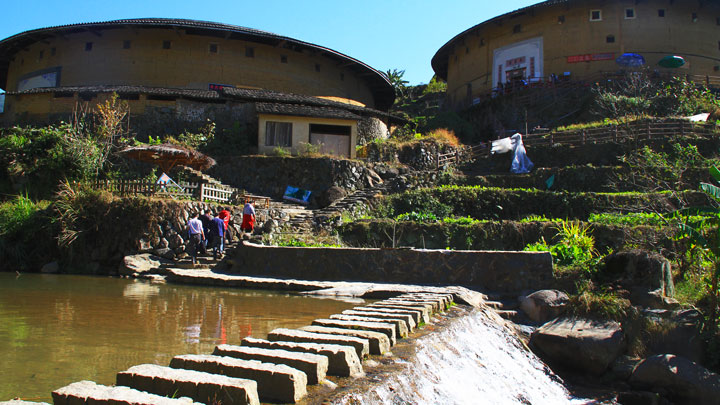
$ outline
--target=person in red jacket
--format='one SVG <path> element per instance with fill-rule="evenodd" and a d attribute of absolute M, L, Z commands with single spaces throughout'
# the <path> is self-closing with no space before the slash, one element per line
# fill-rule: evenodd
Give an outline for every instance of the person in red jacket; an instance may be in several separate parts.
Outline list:
<path fill-rule="evenodd" d="M 230 212 L 226 208 L 220 207 L 221 211 L 217 214 L 218 218 L 222 219 L 224 224 L 224 239 L 228 241 L 229 242 L 231 242 L 229 233 L 227 232 L 228 228 L 229 222 L 232 216 Z"/>

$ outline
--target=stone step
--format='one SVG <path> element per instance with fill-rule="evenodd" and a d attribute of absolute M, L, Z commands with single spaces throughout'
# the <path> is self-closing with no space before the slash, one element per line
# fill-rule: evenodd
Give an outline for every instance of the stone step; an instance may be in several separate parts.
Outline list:
<path fill-rule="evenodd" d="M 353 347 L 361 360 L 369 354 L 369 344 L 368 340 L 350 336 L 342 336 L 327 334 L 314 333 L 293 329 L 278 328 L 272 331 L 268 334 L 268 340 L 273 341 L 285 341 L 307 343 L 334 344 Z"/>
<path fill-rule="evenodd" d="M 498 310 L 494 311 L 496 312 L 503 318 L 508 320 L 512 320 L 518 317 L 518 311 L 514 310 Z"/>
<path fill-rule="evenodd" d="M 13 400 L 5 401 L 0 401 L 0 405 L 50 405 L 50 404 L 43 402 L 31 402 L 22 400 L 14 399 Z"/>
<path fill-rule="evenodd" d="M 406 315 L 411 317 L 417 327 L 422 320 L 422 311 L 418 311 L 399 309 L 376 307 L 367 307 L 355 307 L 352 309 L 353 311 L 368 312 L 385 314 L 396 315 Z"/>
<path fill-rule="evenodd" d="M 419 305 L 428 305 L 432 314 L 443 311 L 445 310 L 444 305 L 439 301 L 417 298 L 391 298 L 384 301 L 389 302 L 398 302 L 415 303 Z"/>
<path fill-rule="evenodd" d="M 368 317 L 381 320 L 385 319 L 390 320 L 397 320 L 402 321 L 409 332 L 413 332 L 416 326 L 416 324 L 412 316 L 408 314 L 392 314 L 377 312 L 369 311 L 349 310 L 341 311 L 343 315 Z M 330 318 L 332 319 L 332 315 Z"/>
<path fill-rule="evenodd" d="M 395 335 L 397 339 L 399 339 L 407 337 L 409 332 L 406 324 L 404 320 L 398 319 L 389 319 L 387 318 L 383 319 L 360 315 L 334 314 L 330 316 L 329 315 L 329 319 L 333 319 L 351 321 L 369 322 L 373 322 L 390 323 L 395 325 Z"/>
<path fill-rule="evenodd" d="M 395 331 L 395 325 L 391 323 L 387 323 L 364 321 L 352 321 L 332 319 L 316 319 L 311 324 L 315 326 L 322 326 L 334 328 L 349 329 L 364 330 L 383 333 L 390 339 L 390 345 L 392 346 L 396 344 L 397 338 Z"/>
<path fill-rule="evenodd" d="M 226 356 L 246 360 L 257 360 L 265 363 L 284 364 L 304 372 L 308 378 L 308 384 L 318 384 L 325 379 L 328 367 L 328 359 L 324 356 L 308 353 L 301 353 L 288 351 L 280 349 L 269 349 L 253 347 L 229 345 L 219 345 L 214 350 L 213 355 L 220 356 Z"/>
<path fill-rule="evenodd" d="M 188 397 L 198 402 L 207 404 L 215 402 L 220 402 L 224 404 L 243 404 L 260 405 L 256 382 L 252 380 L 236 378 L 196 371 L 171 368 L 153 364 L 144 364 L 135 366 L 117 374 L 116 382 L 117 386 L 125 386 L 157 395 L 172 397 Z"/>
<path fill-rule="evenodd" d="M 437 300 L 441 301 L 446 308 L 451 305 L 454 301 L 454 297 L 452 294 L 432 293 L 411 293 L 407 294 L 404 294 L 396 298 L 408 297 L 409 298 L 420 298 L 433 300 Z"/>
<path fill-rule="evenodd" d="M 314 325 L 302 327 L 299 329 L 306 332 L 355 337 L 365 339 L 369 342 L 369 354 L 380 355 L 390 350 L 391 344 L 389 339 L 384 333 L 365 330 L 331 327 Z"/>
<path fill-rule="evenodd" d="M 377 303 L 367 304 L 368 307 L 380 308 L 399 309 L 407 311 L 410 310 L 420 312 L 422 322 L 429 323 L 430 319 L 430 311 L 427 307 L 423 306 L 419 306 L 410 304 L 404 304 L 397 302 L 382 301 Z"/>
<path fill-rule="evenodd" d="M 79 404 L 116 405 L 122 404 L 145 405 L 169 405 L 190 404 L 194 402 L 190 399 L 186 398 L 173 399 L 136 390 L 128 387 L 120 386 L 106 386 L 97 384 L 91 381 L 80 381 L 66 386 L 52 392 L 53 405 L 75 405 Z"/>
<path fill-rule="evenodd" d="M 347 346 L 332 344 L 304 343 L 293 342 L 271 341 L 255 338 L 247 337 L 242 340 L 241 345 L 249 347 L 258 347 L 268 349 L 279 349 L 293 352 L 306 353 L 310 353 L 325 356 L 328 360 L 328 375 L 344 377 L 358 377 L 364 375 L 360 360 L 354 348 Z"/>
<path fill-rule="evenodd" d="M 288 366 L 234 358 L 208 355 L 180 355 L 173 358 L 170 363 L 170 367 L 175 368 L 193 370 L 253 380 L 257 381 L 257 389 L 260 400 L 264 402 L 271 401 L 277 401 L 287 403 L 294 403 L 301 399 L 306 394 L 307 386 L 307 375 L 301 371 Z"/>

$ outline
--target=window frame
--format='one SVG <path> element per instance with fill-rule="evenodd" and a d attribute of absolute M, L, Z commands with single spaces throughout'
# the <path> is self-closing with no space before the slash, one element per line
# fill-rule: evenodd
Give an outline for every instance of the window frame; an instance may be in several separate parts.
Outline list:
<path fill-rule="evenodd" d="M 634 7 L 629 7 L 631 8 L 625 8 L 624 13 L 624 19 L 628 20 L 631 19 L 636 19 L 637 17 L 636 11 Z M 632 12 L 632 16 L 628 16 L 628 12 Z"/>
<path fill-rule="evenodd" d="M 600 9 L 591 9 L 589 13 L 589 21 L 594 22 L 598 22 L 603 20 L 602 15 L 602 10 Z M 593 18 L 594 13 L 596 13 L 597 11 L 598 17 L 597 19 Z"/>
<path fill-rule="evenodd" d="M 265 136 L 264 143 L 266 147 L 285 147 L 292 148 L 292 140 L 293 124 L 292 122 L 278 121 L 265 121 Z M 280 133 L 280 131 L 284 132 L 286 133 Z"/>

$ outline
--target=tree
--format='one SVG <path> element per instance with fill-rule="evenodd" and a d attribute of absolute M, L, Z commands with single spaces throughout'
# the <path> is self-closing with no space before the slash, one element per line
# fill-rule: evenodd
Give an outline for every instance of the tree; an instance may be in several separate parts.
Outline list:
<path fill-rule="evenodd" d="M 406 89 L 406 85 L 410 83 L 406 80 L 403 80 L 403 77 L 406 70 L 390 69 L 385 73 L 395 90 L 396 96 L 401 97 L 404 95 Z"/>
<path fill-rule="evenodd" d="M 713 206 L 687 208 L 679 211 L 686 219 L 680 225 L 681 236 L 685 237 L 701 248 L 702 255 L 712 264 L 712 270 L 707 282 L 710 305 L 708 317 L 708 330 L 713 334 L 717 325 L 718 309 L 718 303 L 720 292 L 719 282 L 720 278 L 720 187 L 707 183 L 701 183 L 700 188 L 713 202 Z M 720 170 L 714 166 L 709 171 L 716 183 L 720 184 Z M 689 218 L 690 214 L 696 217 Z"/>

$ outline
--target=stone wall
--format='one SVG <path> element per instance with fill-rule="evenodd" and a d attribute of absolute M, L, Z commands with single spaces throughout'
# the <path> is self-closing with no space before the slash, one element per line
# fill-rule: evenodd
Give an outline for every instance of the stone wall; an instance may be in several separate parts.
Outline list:
<path fill-rule="evenodd" d="M 246 244 L 236 251 L 231 272 L 235 274 L 315 280 L 379 282 L 442 285 L 460 285 L 483 290 L 513 293 L 550 286 L 552 279 L 552 259 L 548 252 L 507 252 L 398 249 L 322 248 L 272 247 Z"/>
<path fill-rule="evenodd" d="M 280 157 L 270 156 L 237 156 L 218 158 L 218 165 L 209 170 L 210 175 L 228 185 L 254 193 L 280 199 L 288 185 L 312 191 L 315 198 L 331 187 L 337 186 L 349 191 L 363 189 L 374 184 L 381 179 L 361 162 L 349 160 L 341 160 L 328 158 Z"/>
<path fill-rule="evenodd" d="M 376 139 L 387 139 L 389 135 L 388 127 L 384 122 L 377 118 L 371 117 L 365 117 L 358 121 L 358 134 L 357 145 L 364 145 Z"/>
<path fill-rule="evenodd" d="M 381 143 L 368 143 L 367 148 L 368 162 L 381 162 L 400 163 L 408 166 L 416 170 L 435 170 L 437 167 L 437 153 L 447 153 L 455 148 L 430 139 L 398 145 L 394 143 L 387 142 Z"/>

